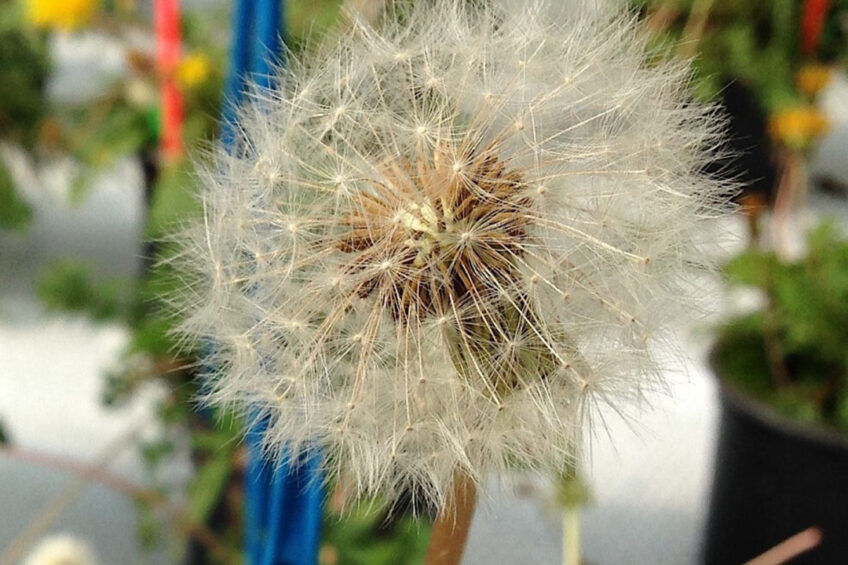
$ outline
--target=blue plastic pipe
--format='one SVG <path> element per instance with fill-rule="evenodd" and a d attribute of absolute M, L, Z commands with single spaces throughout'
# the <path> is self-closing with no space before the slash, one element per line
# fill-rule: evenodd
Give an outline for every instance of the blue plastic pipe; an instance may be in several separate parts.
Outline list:
<path fill-rule="evenodd" d="M 237 137 L 237 110 L 243 98 L 245 83 L 249 73 L 250 63 L 250 43 L 253 14 L 253 0 L 236 0 L 232 20 L 232 33 L 229 65 L 229 69 L 225 84 L 224 101 L 222 111 L 222 119 L 221 140 L 228 147 L 232 149 Z"/>
<path fill-rule="evenodd" d="M 292 461 L 285 455 L 277 465 L 263 457 L 262 440 L 266 422 L 260 419 L 251 422 L 246 438 L 249 454 L 245 480 L 245 547 L 248 565 L 315 565 L 318 559 L 324 491 L 320 473 L 320 456 L 318 452 Z M 249 81 L 263 88 L 271 88 L 273 84 L 273 65 L 279 63 L 282 52 L 284 33 L 284 19 L 283 0 L 236 0 L 232 19 L 233 29 L 229 72 L 225 87 L 221 139 L 232 150 L 237 151 L 238 129 L 238 109 Z"/>

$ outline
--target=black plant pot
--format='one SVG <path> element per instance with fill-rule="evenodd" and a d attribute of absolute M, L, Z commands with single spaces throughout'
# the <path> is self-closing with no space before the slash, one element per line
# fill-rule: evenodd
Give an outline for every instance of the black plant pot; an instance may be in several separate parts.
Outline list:
<path fill-rule="evenodd" d="M 703 555 L 705 565 L 733 565 L 743 563 L 791 536 L 811 526 L 817 526 L 824 534 L 819 547 L 791 561 L 792 564 L 848 565 L 848 439 L 833 432 L 801 425 L 781 417 L 765 406 L 739 393 L 719 378 L 721 417 L 712 495 Z M 715 371 L 717 367 L 714 355 L 712 365 Z"/>

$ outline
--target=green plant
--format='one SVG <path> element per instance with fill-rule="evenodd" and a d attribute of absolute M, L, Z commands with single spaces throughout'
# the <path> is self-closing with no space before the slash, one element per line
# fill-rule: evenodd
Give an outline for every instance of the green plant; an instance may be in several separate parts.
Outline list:
<path fill-rule="evenodd" d="M 0 86 L 0 144 L 16 144 L 30 150 L 36 143 L 46 104 L 44 89 L 49 68 L 45 38 L 42 34 L 25 28 L 17 4 L 8 0 L 0 0 Z M 28 203 L 17 193 L 13 178 L 1 156 L 0 158 L 0 229 L 19 230 L 25 228 L 31 220 L 32 210 Z"/>
<path fill-rule="evenodd" d="M 378 504 L 361 503 L 345 510 L 335 509 L 331 501 L 325 514 L 323 528 L 321 552 L 318 565 L 416 565 L 422 562 L 426 549 L 430 526 L 429 520 L 425 517 L 415 517 L 405 512 L 389 516 Z"/>
<path fill-rule="evenodd" d="M 807 255 L 795 261 L 783 261 L 773 252 L 749 250 L 733 259 L 726 267 L 725 272 L 731 284 L 758 288 L 765 298 L 762 308 L 731 319 L 720 327 L 717 351 L 717 362 L 721 373 L 732 385 L 772 406 L 779 412 L 796 420 L 824 425 L 848 434 L 848 240 L 833 224 L 825 223 L 809 234 Z"/>
<path fill-rule="evenodd" d="M 46 41 L 44 35 L 23 25 L 20 11 L 16 3 L 9 0 L 0 0 L 0 87 L 0 138 L 6 141 L 18 142 L 30 148 L 36 140 L 38 133 L 38 126 L 43 117 L 46 104 L 46 97 L 44 87 L 49 69 Z"/>
<path fill-rule="evenodd" d="M 29 205 L 17 192 L 11 175 L 4 163 L 0 162 L 0 229 L 17 230 L 25 228 L 31 220 L 32 216 L 32 209 Z"/>
<path fill-rule="evenodd" d="M 841 0 L 832 1 L 824 14 L 824 25 L 814 52 L 804 54 L 801 46 L 808 31 L 801 24 L 805 8 L 803 0 L 755 0 L 743 2 L 732 0 L 634 0 L 646 13 L 648 26 L 655 35 L 656 41 L 677 50 L 686 57 L 693 57 L 699 94 L 706 99 L 716 98 L 730 82 L 739 83 L 754 94 L 762 110 L 770 114 L 781 109 L 804 103 L 805 97 L 798 84 L 796 72 L 805 65 L 816 61 L 838 65 L 845 62 L 845 32 L 840 23 L 848 8 L 848 2 Z"/>

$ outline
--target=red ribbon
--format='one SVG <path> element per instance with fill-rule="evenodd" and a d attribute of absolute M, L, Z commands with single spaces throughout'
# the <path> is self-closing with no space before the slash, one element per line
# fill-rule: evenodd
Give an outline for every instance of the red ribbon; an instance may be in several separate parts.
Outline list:
<path fill-rule="evenodd" d="M 160 78 L 161 124 L 160 147 L 163 159 L 167 161 L 175 159 L 182 155 L 182 127 L 184 119 L 184 107 L 183 96 L 176 82 L 175 73 L 181 57 L 181 33 L 179 0 L 154 0 L 154 20 L 157 50 L 157 64 Z"/>
<path fill-rule="evenodd" d="M 825 23 L 829 6 L 829 0 L 804 0 L 802 11 L 801 32 L 801 47 L 803 55 L 808 56 L 814 55 L 818 49 Z"/>

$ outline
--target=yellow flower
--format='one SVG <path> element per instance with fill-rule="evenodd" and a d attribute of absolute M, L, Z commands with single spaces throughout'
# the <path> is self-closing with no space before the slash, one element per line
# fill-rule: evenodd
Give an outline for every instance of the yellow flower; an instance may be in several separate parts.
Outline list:
<path fill-rule="evenodd" d="M 92 18 L 98 6 L 99 0 L 26 0 L 28 21 L 38 27 L 50 29 L 75 30 L 87 24 Z"/>
<path fill-rule="evenodd" d="M 826 87 L 831 78 L 832 70 L 830 66 L 819 64 L 809 64 L 802 67 L 796 74 L 796 82 L 800 91 L 809 97 L 813 97 Z"/>
<path fill-rule="evenodd" d="M 209 58 L 203 54 L 192 54 L 183 58 L 176 70 L 176 79 L 179 84 L 185 88 L 193 88 L 203 84 L 209 77 L 212 71 L 212 64 Z"/>
<path fill-rule="evenodd" d="M 830 126 L 828 118 L 817 109 L 811 106 L 804 106 L 781 110 L 773 114 L 769 121 L 769 132 L 774 139 L 785 146 L 794 149 L 803 149 L 807 147 L 817 138 L 826 132 Z"/>

